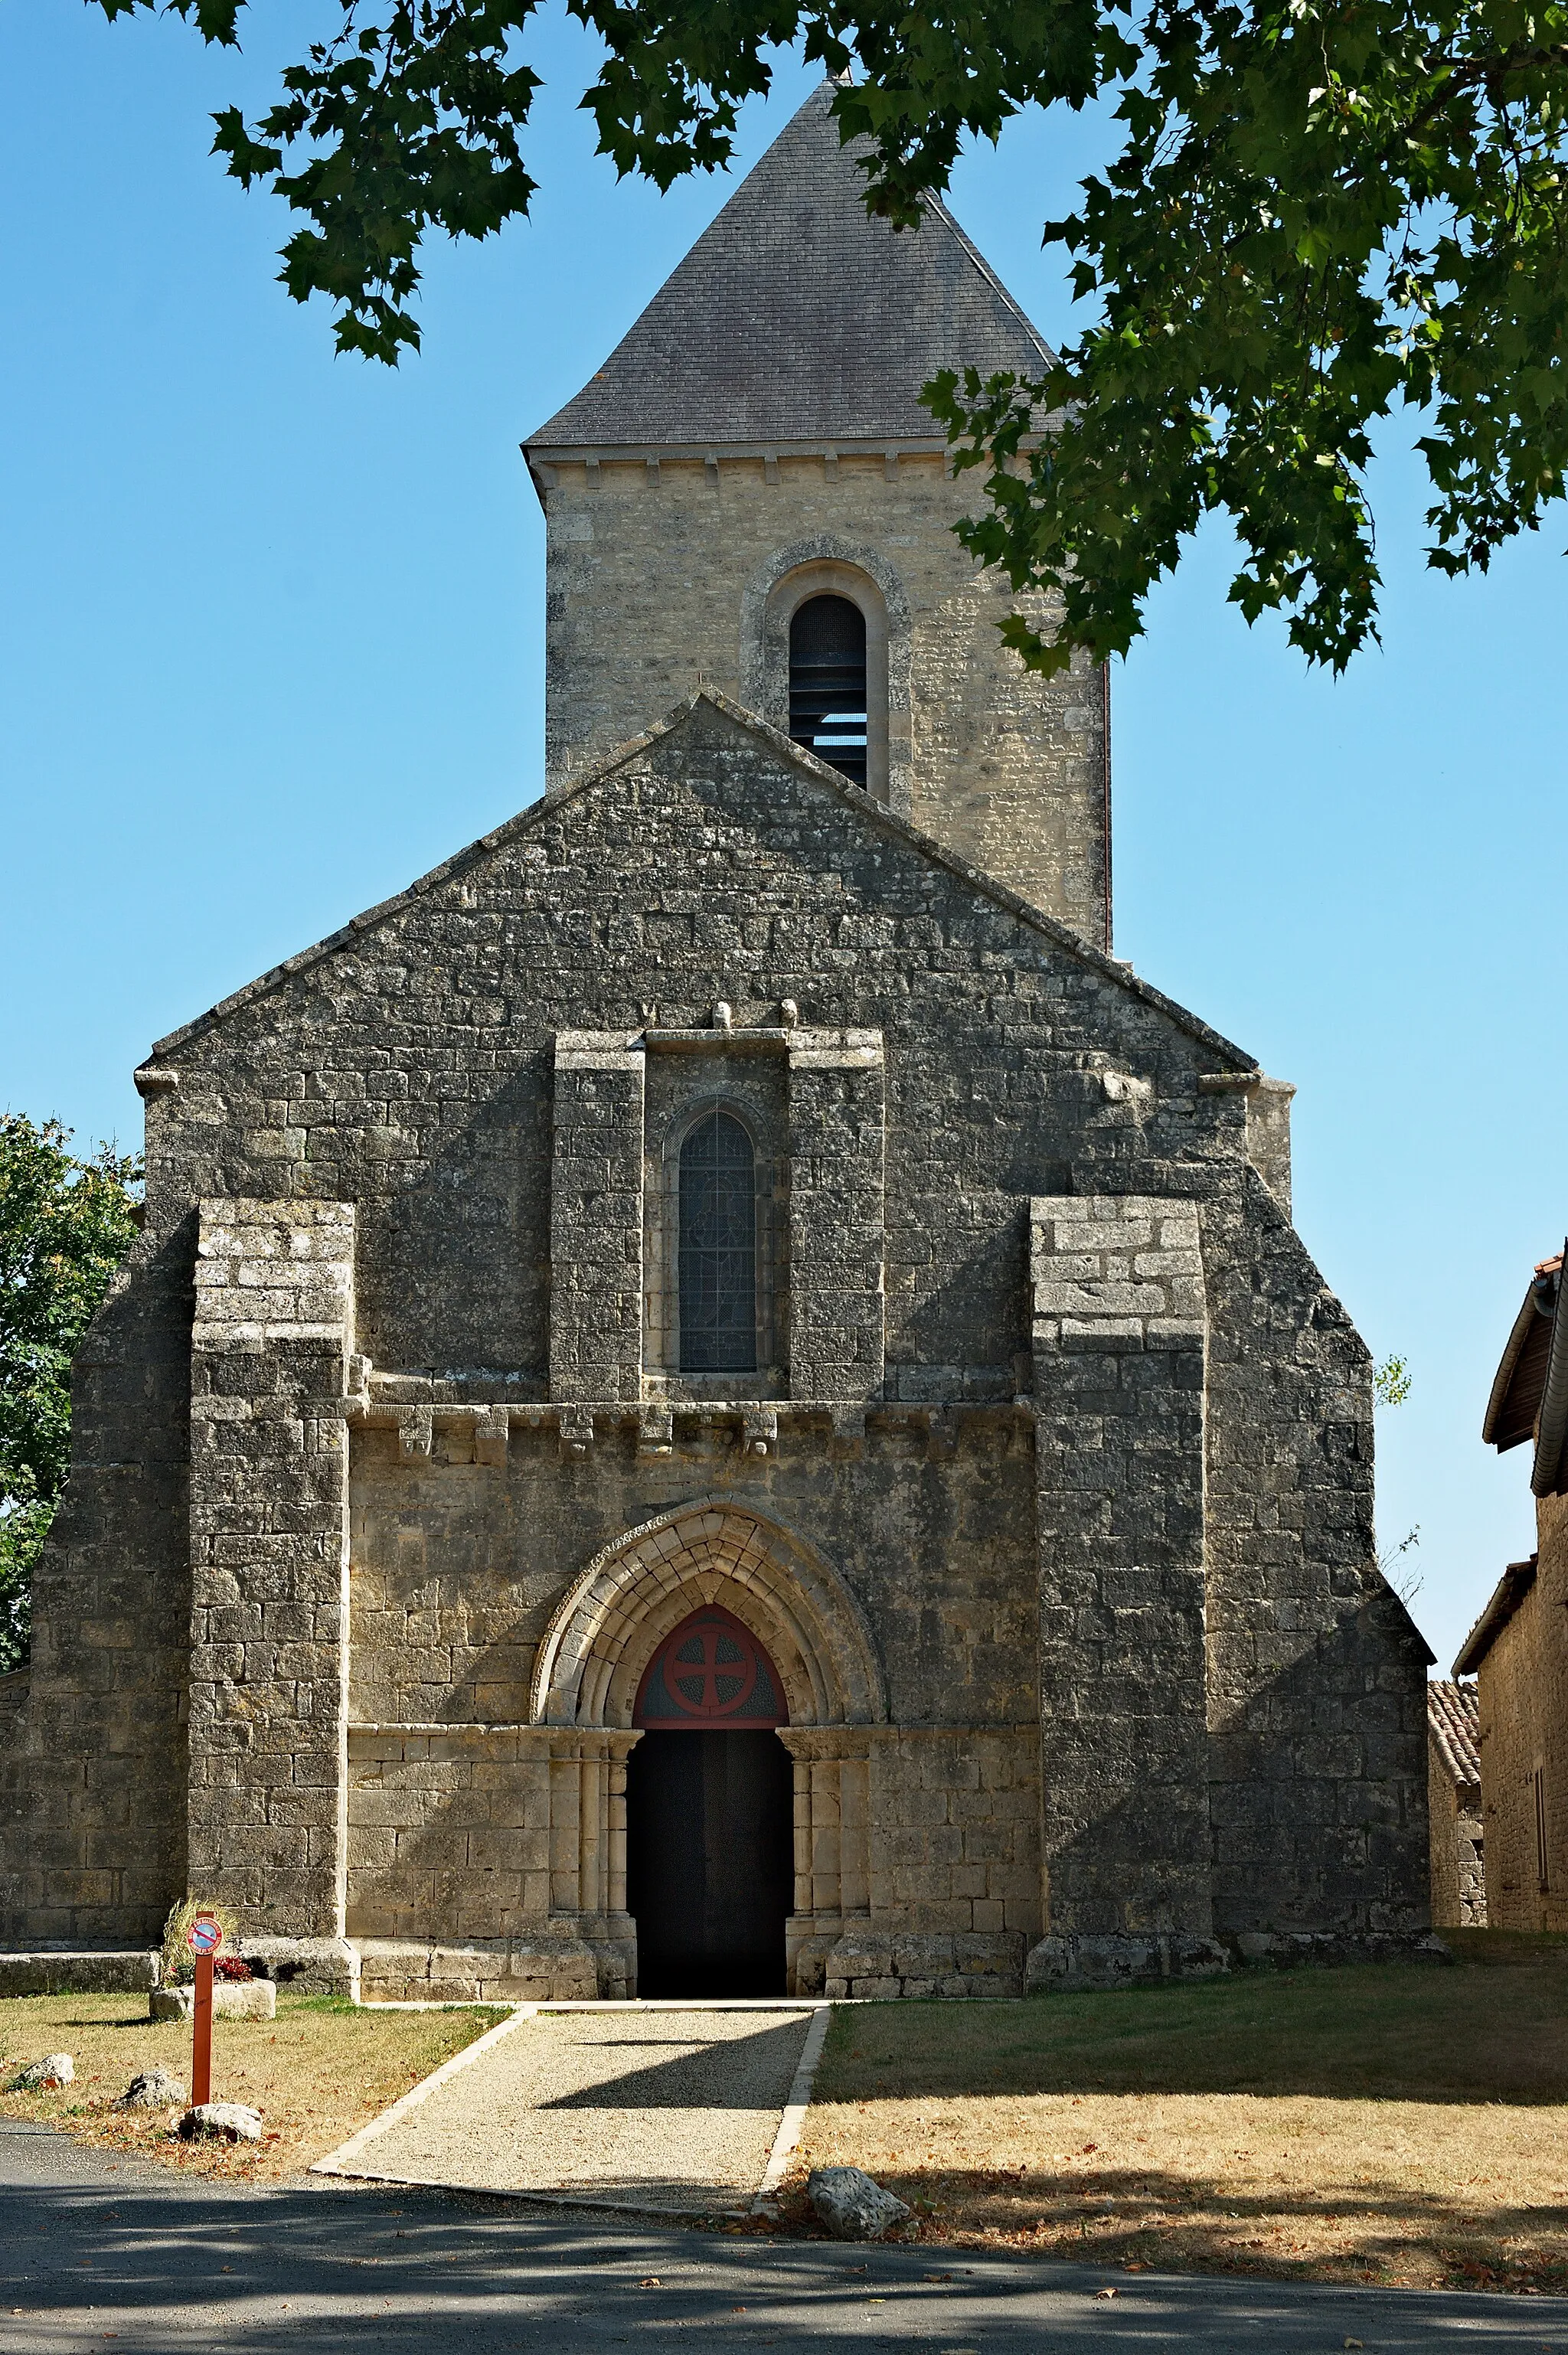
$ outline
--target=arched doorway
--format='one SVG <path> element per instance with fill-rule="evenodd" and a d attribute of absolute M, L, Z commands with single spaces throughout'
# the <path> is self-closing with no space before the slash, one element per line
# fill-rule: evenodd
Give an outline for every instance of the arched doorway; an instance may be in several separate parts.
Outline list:
<path fill-rule="evenodd" d="M 784 1686 L 776 1667 L 752 1632 L 723 1607 L 708 1604 L 681 1621 L 659 1646 L 642 1677 L 632 1721 L 643 1733 L 626 1765 L 627 1906 L 637 1924 L 639 1994 L 668 1997 L 770 1996 L 785 1992 L 785 1923 L 793 1903 L 793 1783 L 791 1761 L 775 1732 L 789 1718 Z"/>

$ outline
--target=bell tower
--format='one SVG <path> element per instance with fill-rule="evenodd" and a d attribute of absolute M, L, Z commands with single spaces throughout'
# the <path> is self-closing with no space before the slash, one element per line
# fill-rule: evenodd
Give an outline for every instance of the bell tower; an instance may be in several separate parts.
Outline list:
<path fill-rule="evenodd" d="M 587 386 L 523 446 L 547 518 L 547 775 L 555 785 L 646 728 L 691 689 L 697 674 L 841 769 L 872 796 L 1102 947 L 1110 943 L 1110 812 L 1106 679 L 1086 662 L 1049 681 L 1026 671 L 996 626 L 1015 603 L 1005 578 L 977 566 L 951 530 L 978 496 L 976 475 L 955 476 L 919 389 L 944 366 L 1040 375 L 1048 349 L 942 204 L 930 202 L 918 231 L 899 233 L 866 215 L 853 152 L 840 146 L 826 81 L 797 112 Z M 1030 600 L 1030 619 L 1050 627 L 1049 604 Z"/>

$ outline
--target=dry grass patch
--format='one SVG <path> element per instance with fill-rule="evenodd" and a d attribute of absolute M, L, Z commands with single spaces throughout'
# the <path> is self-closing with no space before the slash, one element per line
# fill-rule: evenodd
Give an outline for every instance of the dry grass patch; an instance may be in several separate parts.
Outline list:
<path fill-rule="evenodd" d="M 359 2009 L 340 1998 L 279 1994 L 275 2021 L 219 2020 L 214 2025 L 213 2097 L 248 2103 L 262 2114 L 267 2137 L 261 2146 L 182 2143 L 170 2136 L 171 2113 L 128 2113 L 116 2106 L 134 2074 L 160 2062 L 190 2085 L 191 2031 L 178 2023 L 148 2022 L 146 1996 L 59 1996 L 0 1999 L 0 2085 L 7 2084 L 22 2064 L 59 2050 L 72 2053 L 76 2082 L 58 2092 L 0 2094 L 0 2116 L 47 2122 L 98 2144 L 128 2150 L 188 2172 L 243 2179 L 269 2179 L 297 2171 L 334 2148 L 441 2063 L 505 2016 L 503 2011 L 474 2009 L 422 2012 Z"/>
<path fill-rule="evenodd" d="M 799 2181 L 811 2165 L 861 2165 L 915 2207 L 920 2239 L 1153 2266 L 1416 2286 L 1568 2288 L 1568 1941 L 1467 1934 L 1457 1968 L 1390 1966 L 1269 1975 L 1111 1994 L 1056 1995 L 1012 2004 L 881 2005 L 836 2014 L 803 2141 L 790 2213 L 805 2220 Z"/>

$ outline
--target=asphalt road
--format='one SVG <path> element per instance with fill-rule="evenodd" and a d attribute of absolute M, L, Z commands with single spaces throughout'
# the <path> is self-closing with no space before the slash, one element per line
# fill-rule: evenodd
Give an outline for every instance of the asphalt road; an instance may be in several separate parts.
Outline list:
<path fill-rule="evenodd" d="M 935 2355 L 1074 2355 L 1085 2349 L 1221 2355 L 1258 2347 L 1278 2355 L 1345 2350 L 1492 2349 L 1568 2355 L 1568 2300 L 1318 2288 L 1122 2273 L 913 2249 L 757 2242 L 495 2200 L 315 2180 L 254 2192 L 192 2181 L 75 2143 L 46 2127 L 0 2123 L 0 2350 L 6 2355 L 80 2355 L 206 2347 L 264 2355 L 576 2355 L 624 2345 L 647 2350 L 929 2350 Z"/>

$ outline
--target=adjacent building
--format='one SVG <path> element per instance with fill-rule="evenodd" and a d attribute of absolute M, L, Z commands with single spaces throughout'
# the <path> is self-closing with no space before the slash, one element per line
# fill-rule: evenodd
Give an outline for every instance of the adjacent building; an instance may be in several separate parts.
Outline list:
<path fill-rule="evenodd" d="M 1428 1785 L 1431 1849 L 1431 1909 L 1434 1928 L 1486 1926 L 1487 1915 L 1477 1690 L 1473 1683 L 1432 1679 L 1428 1684 Z"/>
<path fill-rule="evenodd" d="M 1529 1444 L 1539 1545 L 1528 1559 L 1509 1564 L 1455 1663 L 1455 1676 L 1476 1678 L 1488 1919 L 1493 1927 L 1532 1930 L 1568 1929 L 1568 1322 L 1558 1316 L 1563 1261 L 1561 1254 L 1536 1266 L 1492 1385 L 1482 1433 L 1500 1453 Z"/>

